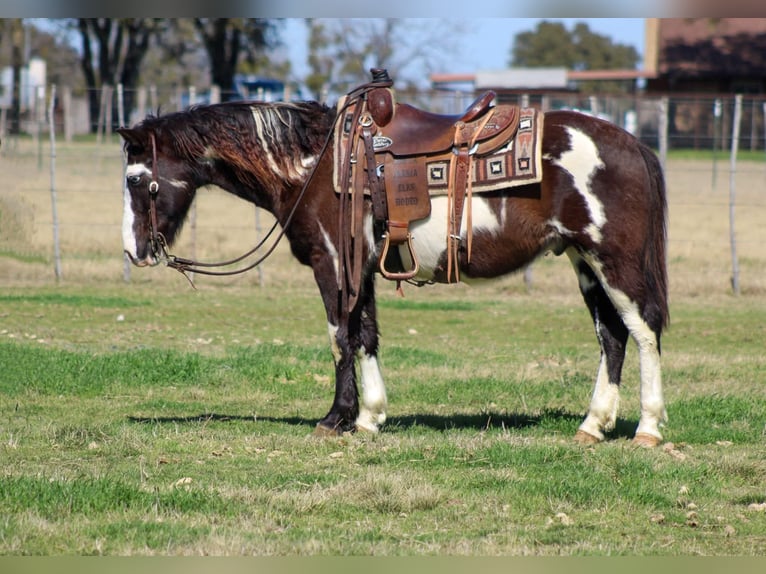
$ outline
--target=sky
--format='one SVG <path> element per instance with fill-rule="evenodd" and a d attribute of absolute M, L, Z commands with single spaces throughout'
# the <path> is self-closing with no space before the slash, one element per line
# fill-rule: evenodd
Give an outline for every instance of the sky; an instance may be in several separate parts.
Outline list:
<path fill-rule="evenodd" d="M 466 31 L 462 36 L 449 39 L 460 44 L 457 56 L 451 59 L 440 73 L 472 73 L 479 69 L 485 70 L 506 68 L 514 36 L 519 32 L 533 31 L 541 20 L 562 22 L 570 31 L 577 22 L 585 22 L 593 32 L 610 37 L 614 42 L 634 46 L 642 58 L 644 53 L 644 18 L 477 18 L 464 20 Z M 307 31 L 303 18 L 288 18 L 286 24 L 283 37 L 288 47 L 288 54 L 297 77 L 304 77 L 308 69 L 306 64 L 307 52 Z"/>

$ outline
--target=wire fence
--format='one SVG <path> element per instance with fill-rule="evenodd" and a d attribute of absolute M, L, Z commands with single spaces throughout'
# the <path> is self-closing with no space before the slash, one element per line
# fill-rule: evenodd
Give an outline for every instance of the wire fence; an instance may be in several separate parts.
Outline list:
<path fill-rule="evenodd" d="M 737 96 L 733 94 L 711 94 L 703 93 L 660 95 L 640 92 L 624 95 L 565 92 L 499 92 L 497 102 L 537 107 L 542 110 L 573 109 L 602 117 L 620 126 L 655 148 L 659 147 L 661 138 L 665 137 L 668 149 L 730 150 Z M 172 89 L 159 89 L 155 86 L 144 86 L 126 91 L 122 86 L 105 86 L 98 90 L 74 92 L 67 86 L 50 86 L 35 86 L 32 106 L 23 111 L 16 127 L 10 125 L 9 110 L 0 108 L 0 138 L 10 131 L 34 136 L 47 132 L 51 125 L 65 142 L 79 135 L 95 134 L 98 139 L 110 135 L 116 127 L 135 123 L 150 113 L 177 111 L 194 104 L 216 103 L 223 99 L 248 97 L 260 101 L 289 100 L 298 96 L 288 91 L 274 92 L 261 88 L 252 93 L 223 92 L 215 86 L 205 90 L 194 86 L 179 86 Z M 760 94 L 741 95 L 738 147 L 742 150 L 766 152 L 766 95 Z M 475 91 L 428 90 L 424 91 L 399 91 L 398 99 L 437 113 L 454 114 L 462 112 L 479 93 Z M 53 112 L 53 124 L 49 123 L 48 110 Z"/>
<path fill-rule="evenodd" d="M 631 129 L 657 150 L 666 171 L 670 206 L 670 259 L 692 260 L 690 274 L 715 252 L 721 290 L 763 290 L 765 257 L 759 252 L 766 239 L 766 154 L 762 154 L 766 125 L 753 100 L 740 96 L 708 100 L 707 136 L 676 135 L 671 127 L 679 122 L 670 111 L 701 105 L 702 98 L 633 99 L 633 108 L 619 98 L 547 96 L 520 95 L 517 103 L 554 109 L 573 108 L 609 118 L 626 129 Z M 4 136 L 0 154 L 7 183 L 0 189 L 0 257 L 14 263 L 6 266 L 6 275 L 24 274 L 24 264 L 52 267 L 54 280 L 63 281 L 68 270 L 86 260 L 103 259 L 111 271 L 130 281 L 130 268 L 121 257 L 121 226 L 123 157 L 120 138 L 107 128 L 111 121 L 105 112 L 99 134 L 78 138 L 64 129 L 66 122 L 60 110 L 61 96 L 52 85 L 46 92 L 48 108 L 36 116 L 36 127 L 23 136 Z M 264 212 L 228 206 L 223 193 L 198 196 L 184 234 L 184 255 L 220 257 L 239 253 L 259 238 L 262 226 L 267 228 L 273 220 Z M 473 94 L 418 93 L 417 104 L 441 113 L 458 113 L 470 102 Z M 704 150 L 686 160 L 669 153 L 681 149 Z M 128 115 L 118 107 L 117 116 L 121 124 Z M 263 284 L 263 268 L 258 273 L 258 284 Z M 656 126 L 655 132 L 644 126 Z"/>

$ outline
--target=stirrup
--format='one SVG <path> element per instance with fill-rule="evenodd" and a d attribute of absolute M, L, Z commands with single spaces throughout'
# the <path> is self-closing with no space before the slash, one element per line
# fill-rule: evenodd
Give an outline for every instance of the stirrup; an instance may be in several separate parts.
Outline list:
<path fill-rule="evenodd" d="M 410 270 L 401 272 L 394 272 L 390 271 L 385 268 L 385 262 L 388 252 L 390 244 L 390 234 L 386 232 L 384 245 L 379 260 L 379 268 L 381 273 L 386 279 L 399 281 L 408 280 L 415 276 L 419 270 L 419 264 L 412 245 L 412 235 L 408 231 L 407 236 L 407 245 L 413 265 Z"/>

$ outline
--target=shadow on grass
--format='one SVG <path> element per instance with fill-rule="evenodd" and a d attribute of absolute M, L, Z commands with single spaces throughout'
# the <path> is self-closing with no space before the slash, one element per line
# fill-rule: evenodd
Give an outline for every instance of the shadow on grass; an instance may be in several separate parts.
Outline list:
<path fill-rule="evenodd" d="M 565 433 L 570 431 L 573 436 L 585 416 L 580 413 L 573 413 L 559 409 L 552 409 L 533 415 L 525 413 L 506 413 L 488 412 L 472 414 L 432 415 L 411 415 L 389 418 L 385 427 L 388 432 L 394 432 L 398 429 L 405 430 L 419 426 L 430 428 L 439 431 L 473 429 L 478 431 L 495 430 L 521 430 L 529 428 L 540 428 Z M 607 434 L 607 439 L 633 438 L 638 421 L 618 418 L 614 429 Z"/>
<path fill-rule="evenodd" d="M 520 413 L 504 413 L 488 412 L 472 414 L 453 414 L 449 415 L 415 414 L 389 418 L 383 428 L 383 432 L 391 433 L 404 432 L 419 427 L 423 427 L 442 432 L 452 430 L 474 430 L 478 431 L 497 430 L 519 430 L 538 427 L 564 433 L 569 432 L 573 435 L 584 418 L 582 414 L 577 414 L 558 409 L 544 411 L 536 415 Z M 206 413 L 190 416 L 139 417 L 127 416 L 129 422 L 163 424 L 171 423 L 180 424 L 206 423 L 212 421 L 267 422 L 315 428 L 320 419 L 307 419 L 299 417 L 278 417 L 229 415 L 218 413 Z M 633 439 L 638 421 L 618 418 L 615 428 L 607 434 L 607 440 L 622 439 Z"/>

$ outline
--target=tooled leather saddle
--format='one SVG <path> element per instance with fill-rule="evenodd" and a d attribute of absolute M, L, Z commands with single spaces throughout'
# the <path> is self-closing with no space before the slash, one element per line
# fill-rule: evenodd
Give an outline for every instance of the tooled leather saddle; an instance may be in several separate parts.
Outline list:
<path fill-rule="evenodd" d="M 540 112 L 511 105 L 492 105 L 496 95 L 493 91 L 484 92 L 460 115 L 439 115 L 394 101 L 393 83 L 384 69 L 372 69 L 373 81 L 351 92 L 338 103 L 339 123 L 335 133 L 334 185 L 351 214 L 349 232 L 352 237 L 361 233 L 362 201 L 364 196 L 370 196 L 374 220 L 385 225 L 384 242 L 377 265 L 384 278 L 400 281 L 411 279 L 418 273 L 419 263 L 412 244 L 411 223 L 430 216 L 432 195 L 447 195 L 448 203 L 446 281 L 459 280 L 457 258 L 464 215 L 466 220 L 465 236 L 467 256 L 470 262 L 472 235 L 471 206 L 472 194 L 536 182 L 541 176 L 539 145 L 542 120 Z M 404 245 L 408 248 L 412 265 L 409 269 L 388 269 L 387 262 L 388 249 Z"/>

